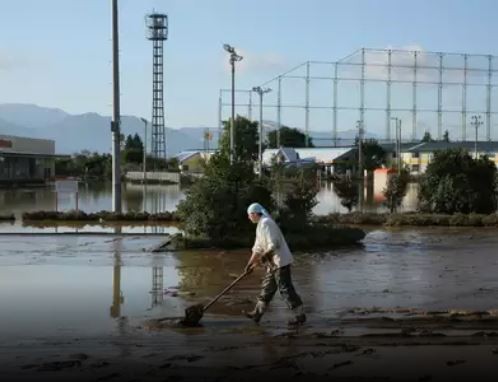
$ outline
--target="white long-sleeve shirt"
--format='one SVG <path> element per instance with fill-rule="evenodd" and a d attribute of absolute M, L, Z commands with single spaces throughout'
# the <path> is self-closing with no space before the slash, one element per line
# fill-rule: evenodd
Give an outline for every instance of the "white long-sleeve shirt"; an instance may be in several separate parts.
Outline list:
<path fill-rule="evenodd" d="M 262 254 L 270 250 L 273 250 L 272 264 L 278 268 L 283 267 L 292 263 L 293 259 L 291 252 L 281 231 L 277 224 L 269 217 L 262 217 L 259 221 L 256 228 L 256 236 L 254 245 L 252 249 L 253 253 Z"/>

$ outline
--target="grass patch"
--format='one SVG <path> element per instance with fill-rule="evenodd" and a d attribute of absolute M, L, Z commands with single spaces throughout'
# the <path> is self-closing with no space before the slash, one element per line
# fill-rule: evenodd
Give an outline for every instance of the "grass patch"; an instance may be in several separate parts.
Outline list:
<path fill-rule="evenodd" d="M 102 211 L 94 213 L 86 213 L 83 211 L 78 211 L 72 210 L 67 212 L 45 211 L 27 212 L 22 215 L 23 220 L 28 221 L 76 221 L 99 222 L 142 222 L 146 221 L 163 222 L 177 222 L 178 218 L 174 212 L 165 212 L 154 214 L 150 214 L 146 212 L 137 212 L 117 213 L 106 211 Z"/>
<path fill-rule="evenodd" d="M 363 213 L 355 212 L 347 214 L 330 214 L 326 216 L 315 217 L 317 221 L 339 224 L 360 225 L 408 226 L 467 226 L 471 227 L 488 226 L 498 226 L 498 214 L 474 214 L 476 213 L 464 214 L 459 213 L 453 214 L 440 214 L 420 213 L 414 212 L 389 214 L 385 213 Z"/>
<path fill-rule="evenodd" d="M 15 221 L 15 217 L 14 214 L 9 214 L 11 215 L 0 215 L 0 221 Z"/>

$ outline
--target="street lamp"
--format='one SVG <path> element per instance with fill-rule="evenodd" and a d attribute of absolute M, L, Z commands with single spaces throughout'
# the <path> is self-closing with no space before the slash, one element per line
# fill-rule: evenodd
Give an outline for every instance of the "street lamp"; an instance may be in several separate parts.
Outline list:
<path fill-rule="evenodd" d="M 146 181 L 146 162 L 147 142 L 147 127 L 148 121 L 144 118 L 140 118 L 141 120 L 144 124 L 144 133 L 143 152 L 143 178 L 144 184 Z"/>
<path fill-rule="evenodd" d="M 231 92 L 232 104 L 231 116 L 230 127 L 230 163 L 233 163 L 234 157 L 235 142 L 234 137 L 235 104 L 235 62 L 242 61 L 243 57 L 237 54 L 234 47 L 233 47 L 228 44 L 224 44 L 223 46 L 226 51 L 230 53 L 230 57 L 229 62 L 231 66 L 231 72 L 232 76 L 231 80 L 232 84 Z"/>
<path fill-rule="evenodd" d="M 483 123 L 481 119 L 481 115 L 473 115 L 471 124 L 472 125 L 475 127 L 475 149 L 474 151 L 475 159 L 477 159 L 477 146 L 478 134 L 478 130 L 479 126 L 483 124 Z"/>
<path fill-rule="evenodd" d="M 396 148 L 395 146 L 397 156 L 398 168 L 398 174 L 401 174 L 401 126 L 402 120 L 399 118 L 395 117 L 391 117 L 391 120 L 394 120 L 396 123 L 395 127 L 396 129 Z"/>
<path fill-rule="evenodd" d="M 258 164 L 259 178 L 261 178 L 262 174 L 262 151 L 263 129 L 263 95 L 266 93 L 272 92 L 270 88 L 262 88 L 258 86 L 259 87 L 253 87 L 252 90 L 258 94 L 260 99 L 260 111 L 259 132 L 259 136 L 258 159 Z"/>

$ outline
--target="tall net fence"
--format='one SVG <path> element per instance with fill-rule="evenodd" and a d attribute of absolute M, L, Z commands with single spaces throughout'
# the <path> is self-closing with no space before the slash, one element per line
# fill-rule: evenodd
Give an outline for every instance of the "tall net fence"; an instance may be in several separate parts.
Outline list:
<path fill-rule="evenodd" d="M 284 73 L 278 75 L 260 86 L 273 89 L 264 98 L 264 125 L 268 128 L 277 128 L 282 125 L 299 128 L 310 136 L 314 142 L 321 141 L 329 145 L 339 145 L 352 136 L 359 120 L 367 136 L 371 135 L 382 141 L 392 141 L 395 137 L 394 119 L 401 119 L 403 140 L 418 140 L 428 131 L 433 138 L 441 139 L 446 131 L 452 141 L 474 140 L 477 132 L 477 140 L 496 140 L 498 136 L 498 56 L 398 50 L 361 49 L 335 62 L 308 61 Z M 236 113 L 257 120 L 259 104 L 257 95 L 248 90 L 237 90 L 236 95 Z M 230 118 L 231 105 L 230 89 L 220 90 L 219 120 Z M 474 115 L 481 116 L 482 126 L 470 125 Z"/>

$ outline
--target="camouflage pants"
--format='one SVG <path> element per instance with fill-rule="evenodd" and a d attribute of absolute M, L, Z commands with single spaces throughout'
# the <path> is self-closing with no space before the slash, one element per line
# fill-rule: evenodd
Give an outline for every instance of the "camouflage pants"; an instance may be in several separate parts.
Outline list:
<path fill-rule="evenodd" d="M 293 285 L 291 277 L 291 266 L 289 265 L 272 271 L 268 270 L 262 282 L 261 293 L 257 300 L 269 305 L 278 288 L 278 290 L 290 309 L 295 309 L 303 304 Z"/>

